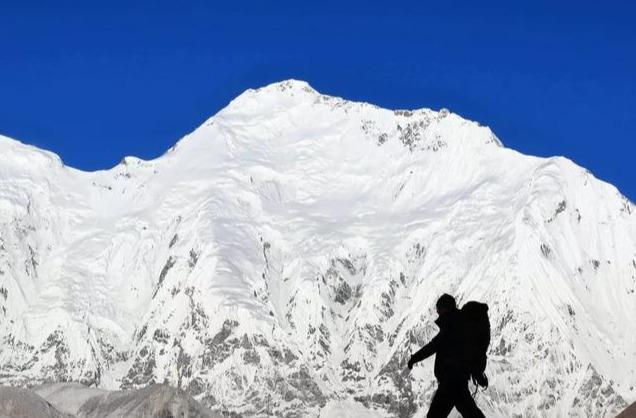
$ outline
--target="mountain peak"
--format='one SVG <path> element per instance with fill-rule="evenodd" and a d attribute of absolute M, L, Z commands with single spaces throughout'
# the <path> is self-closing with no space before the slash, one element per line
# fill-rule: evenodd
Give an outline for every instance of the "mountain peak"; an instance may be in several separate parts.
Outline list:
<path fill-rule="evenodd" d="M 287 144 L 279 151 L 288 153 L 288 144 L 302 144 L 303 149 L 311 142 L 320 149 L 328 140 L 305 142 L 307 138 L 333 138 L 336 149 L 341 149 L 338 131 L 343 129 L 348 132 L 345 142 L 350 147 L 373 144 L 380 146 L 396 141 L 401 143 L 411 152 L 417 149 L 433 151 L 458 147 L 466 150 L 485 145 L 503 147 L 502 143 L 489 128 L 455 114 L 446 109 L 436 111 L 426 108 L 411 110 L 394 110 L 382 108 L 370 103 L 348 100 L 344 98 L 319 93 L 305 81 L 290 79 L 267 85 L 257 89 L 248 89 L 229 103 L 226 107 L 210 118 L 185 141 L 195 147 L 196 151 L 187 154 L 192 161 L 197 158 L 191 155 L 202 155 L 208 153 L 199 147 L 213 143 L 209 139 L 223 137 L 223 144 L 234 147 L 230 154 L 235 155 L 240 148 L 251 155 L 254 151 L 254 144 L 257 140 L 264 144 Z M 356 144 L 357 138 L 367 140 Z M 214 142 L 215 148 L 220 143 Z"/>
<path fill-rule="evenodd" d="M 306 81 L 294 79 L 288 79 L 268 84 L 261 87 L 248 89 L 238 97 L 245 95 L 261 97 L 264 96 L 278 96 L 311 99 L 321 94 Z"/>
<path fill-rule="evenodd" d="M 296 98 L 312 99 L 321 93 L 318 92 L 305 81 L 293 79 L 289 79 L 269 84 L 258 88 L 252 88 L 248 89 L 238 96 L 233 102 L 244 97 L 255 98 L 273 97 Z"/>
<path fill-rule="evenodd" d="M 293 93 L 294 92 L 314 93 L 318 93 L 309 83 L 303 80 L 291 79 L 281 81 L 272 83 L 256 90 L 257 91 L 270 91 L 289 92 Z"/>

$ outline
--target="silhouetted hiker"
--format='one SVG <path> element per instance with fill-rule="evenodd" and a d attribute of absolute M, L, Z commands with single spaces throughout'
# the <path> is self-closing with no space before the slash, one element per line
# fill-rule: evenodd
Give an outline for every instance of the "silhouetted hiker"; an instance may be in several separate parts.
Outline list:
<path fill-rule="evenodd" d="M 444 294 L 438 300 L 436 306 L 439 317 L 435 322 L 440 328 L 439 333 L 426 345 L 412 356 L 408 362 L 408 368 L 412 369 L 414 364 L 436 354 L 434 369 L 435 376 L 438 381 L 438 387 L 432 399 L 427 418 L 447 417 L 455 406 L 464 418 L 485 417 L 471 396 L 468 386 L 468 381 L 471 374 L 468 356 L 470 351 L 465 347 L 473 342 L 468 340 L 466 329 L 466 322 L 461 312 L 457 309 L 455 299 L 448 294 Z"/>

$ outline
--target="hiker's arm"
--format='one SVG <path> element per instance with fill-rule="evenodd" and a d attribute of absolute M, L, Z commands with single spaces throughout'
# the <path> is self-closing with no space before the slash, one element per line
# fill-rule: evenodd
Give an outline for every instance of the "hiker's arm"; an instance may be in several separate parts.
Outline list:
<path fill-rule="evenodd" d="M 409 369 L 416 363 L 421 361 L 429 357 L 434 354 L 437 350 L 439 345 L 440 338 L 439 334 L 430 341 L 430 342 L 423 347 L 414 354 L 411 357 L 408 363 Z"/>

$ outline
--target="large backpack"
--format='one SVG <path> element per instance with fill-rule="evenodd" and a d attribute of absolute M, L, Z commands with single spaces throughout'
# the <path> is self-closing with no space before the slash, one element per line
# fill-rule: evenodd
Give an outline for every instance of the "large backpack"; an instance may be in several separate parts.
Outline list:
<path fill-rule="evenodd" d="M 468 301 L 461 309 L 461 314 L 464 322 L 465 338 L 465 358 L 470 374 L 474 383 L 483 387 L 488 387 L 488 380 L 485 373 L 487 358 L 487 350 L 490 343 L 490 324 L 488 314 L 488 304 L 472 301 Z"/>

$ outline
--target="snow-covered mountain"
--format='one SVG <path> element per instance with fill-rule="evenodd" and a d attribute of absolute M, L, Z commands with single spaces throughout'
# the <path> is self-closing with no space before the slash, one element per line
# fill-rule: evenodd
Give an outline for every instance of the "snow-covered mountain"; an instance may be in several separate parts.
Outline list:
<path fill-rule="evenodd" d="M 245 92 L 157 160 L 145 161 L 129 156 L 111 170 L 88 173 L 65 166 L 56 155 L 1 137 L 0 142 L 0 383 L 14 385 L 73 380 L 109 389 L 143 387 L 154 382 L 176 385 L 213 410 L 244 416 L 318 416 L 361 408 L 380 416 L 423 417 L 435 387 L 431 358 L 408 373 L 407 358 L 436 333 L 434 303 L 444 291 L 456 295 L 461 303 L 473 299 L 489 302 L 493 332 L 488 369 L 491 387 L 476 397 L 489 416 L 512 417 L 565 416 L 610 417 L 636 399 L 636 207 L 613 187 L 565 158 L 535 158 L 505 148 L 489 129 L 445 110 L 394 111 L 319 94 L 304 82 L 290 80 Z"/>

